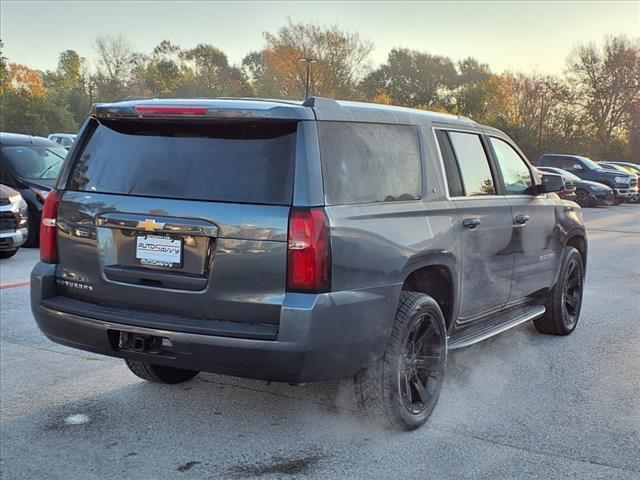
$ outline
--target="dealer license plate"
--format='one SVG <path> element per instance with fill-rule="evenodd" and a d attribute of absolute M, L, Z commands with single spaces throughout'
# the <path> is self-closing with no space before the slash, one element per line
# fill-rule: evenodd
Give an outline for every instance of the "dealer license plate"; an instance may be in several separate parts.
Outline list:
<path fill-rule="evenodd" d="M 137 236 L 136 243 L 136 261 L 141 264 L 148 265 L 161 266 L 171 268 L 180 268 L 182 265 L 182 240 L 164 236 L 158 236 L 146 235 L 144 236 Z"/>

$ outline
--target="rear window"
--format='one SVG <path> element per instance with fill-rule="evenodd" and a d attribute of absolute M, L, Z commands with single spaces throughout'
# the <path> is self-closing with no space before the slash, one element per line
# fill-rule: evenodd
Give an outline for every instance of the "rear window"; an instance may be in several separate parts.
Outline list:
<path fill-rule="evenodd" d="M 415 200 L 421 197 L 422 174 L 420 151 L 416 126 L 336 122 L 318 122 L 318 127 L 326 204 L 331 205 Z"/>
<path fill-rule="evenodd" d="M 208 123 L 111 121 L 99 124 L 74 165 L 68 184 L 71 190 L 129 195 L 212 201 L 286 205 L 292 202 L 293 172 L 296 132 L 296 123 L 287 122 L 218 124 Z"/>

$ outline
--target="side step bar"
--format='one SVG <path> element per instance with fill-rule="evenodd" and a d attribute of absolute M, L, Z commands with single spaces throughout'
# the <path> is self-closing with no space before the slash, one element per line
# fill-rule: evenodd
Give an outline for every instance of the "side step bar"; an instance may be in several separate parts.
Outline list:
<path fill-rule="evenodd" d="M 479 322 L 451 335 L 448 339 L 448 348 L 452 350 L 467 347 L 541 316 L 545 313 L 545 307 L 540 305 L 521 307 L 511 311 L 502 312 L 502 315 L 492 320 L 484 321 L 480 320 Z M 507 315 L 508 319 L 504 320 Z"/>

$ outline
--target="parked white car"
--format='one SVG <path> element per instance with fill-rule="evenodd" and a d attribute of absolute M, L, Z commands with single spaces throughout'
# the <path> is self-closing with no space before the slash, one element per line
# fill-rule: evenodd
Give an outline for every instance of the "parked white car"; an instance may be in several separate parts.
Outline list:
<path fill-rule="evenodd" d="M 68 150 L 72 147 L 74 143 L 77 136 L 76 134 L 56 133 L 52 133 L 47 138 L 59 144 Z"/>

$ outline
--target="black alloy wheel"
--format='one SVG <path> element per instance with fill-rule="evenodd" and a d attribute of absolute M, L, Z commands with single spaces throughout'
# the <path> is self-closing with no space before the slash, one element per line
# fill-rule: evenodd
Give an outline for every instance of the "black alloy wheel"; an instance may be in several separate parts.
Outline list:
<path fill-rule="evenodd" d="M 564 322 L 567 328 L 572 330 L 577 322 L 579 315 L 582 301 L 583 285 L 582 265 L 579 257 L 571 257 L 568 263 L 564 282 L 563 293 L 563 316 Z"/>
<path fill-rule="evenodd" d="M 412 415 L 418 416 L 427 410 L 432 410 L 437 400 L 442 381 L 445 363 L 443 332 L 439 329 L 437 321 L 429 312 L 416 317 L 410 328 L 405 342 L 404 355 L 400 358 L 401 366 L 398 372 L 398 385 L 404 408 Z"/>

